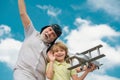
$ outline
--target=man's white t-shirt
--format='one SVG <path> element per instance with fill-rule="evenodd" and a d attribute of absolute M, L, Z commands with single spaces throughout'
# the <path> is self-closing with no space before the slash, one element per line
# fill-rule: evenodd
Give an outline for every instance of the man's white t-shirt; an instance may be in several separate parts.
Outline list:
<path fill-rule="evenodd" d="M 21 48 L 19 54 L 17 62 L 15 66 L 15 70 L 19 69 L 20 72 L 20 70 L 23 71 L 23 70 L 26 71 L 26 75 L 27 73 L 27 72 L 33 77 L 38 78 L 35 80 L 45 80 L 45 71 L 47 62 L 46 59 L 46 51 L 48 47 L 48 45 L 43 42 L 40 37 L 40 33 L 39 32 L 35 30 L 34 25 L 33 27 L 32 22 L 25 30 L 25 39 Z"/>

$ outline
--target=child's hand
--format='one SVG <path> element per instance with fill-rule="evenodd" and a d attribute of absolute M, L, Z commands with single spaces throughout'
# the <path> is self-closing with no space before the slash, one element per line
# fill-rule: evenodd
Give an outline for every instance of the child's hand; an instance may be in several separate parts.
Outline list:
<path fill-rule="evenodd" d="M 55 61 L 55 56 L 54 56 L 52 51 L 48 51 L 47 55 L 48 55 L 49 60 L 53 62 Z"/>
<path fill-rule="evenodd" d="M 90 67 L 87 68 L 88 71 L 91 72 L 95 70 L 96 69 L 96 65 L 91 63 Z"/>

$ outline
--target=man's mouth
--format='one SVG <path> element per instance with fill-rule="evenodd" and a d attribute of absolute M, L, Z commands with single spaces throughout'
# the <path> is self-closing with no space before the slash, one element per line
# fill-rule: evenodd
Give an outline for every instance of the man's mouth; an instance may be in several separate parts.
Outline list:
<path fill-rule="evenodd" d="M 49 37 L 48 33 L 45 33 L 45 36 L 48 40 L 49 38 Z"/>

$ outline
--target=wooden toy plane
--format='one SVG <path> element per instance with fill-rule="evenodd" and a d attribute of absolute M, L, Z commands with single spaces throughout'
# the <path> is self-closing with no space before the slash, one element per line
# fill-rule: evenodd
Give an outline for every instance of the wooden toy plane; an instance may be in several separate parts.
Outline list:
<path fill-rule="evenodd" d="M 100 54 L 100 49 L 99 48 L 103 47 L 100 43 L 100 45 L 94 47 L 81 53 L 77 53 L 73 56 L 68 58 L 68 61 L 69 59 L 71 63 L 73 60 L 73 59 L 77 59 L 79 62 L 79 64 L 77 64 L 73 66 L 73 65 L 67 69 L 70 70 L 78 67 L 82 67 L 83 69 L 83 66 L 88 66 L 89 67 L 91 63 L 95 64 L 98 68 L 99 70 L 99 67 L 103 64 L 101 64 L 97 61 L 96 60 L 101 58 L 106 56 L 104 54 Z M 91 52 L 95 51 L 96 50 L 97 50 L 98 55 L 94 57 L 92 57 Z M 81 56 L 82 55 L 82 57 L 78 57 Z M 88 54 L 88 55 L 87 56 L 87 54 Z"/>

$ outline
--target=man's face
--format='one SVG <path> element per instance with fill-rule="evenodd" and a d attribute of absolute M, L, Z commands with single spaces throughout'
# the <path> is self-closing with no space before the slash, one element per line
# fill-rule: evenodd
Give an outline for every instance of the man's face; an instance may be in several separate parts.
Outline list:
<path fill-rule="evenodd" d="M 44 29 L 41 34 L 42 38 L 43 41 L 49 43 L 53 42 L 57 37 L 56 33 L 54 31 L 51 27 L 48 27 Z"/>

